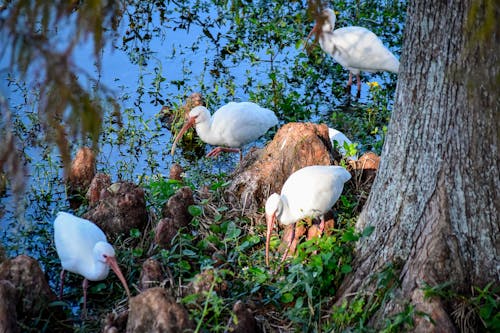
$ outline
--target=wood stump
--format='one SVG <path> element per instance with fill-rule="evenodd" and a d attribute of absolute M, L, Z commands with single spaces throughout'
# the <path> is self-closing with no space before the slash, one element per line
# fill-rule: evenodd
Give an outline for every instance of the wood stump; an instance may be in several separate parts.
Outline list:
<path fill-rule="evenodd" d="M 282 187 L 287 178 L 294 172 L 304 167 L 312 165 L 332 165 L 334 161 L 331 144 L 328 134 L 328 128 L 325 124 L 301 123 L 288 123 L 278 130 L 274 138 L 264 149 L 248 154 L 233 174 L 233 179 L 227 191 L 228 199 L 236 205 L 240 204 L 247 210 L 254 212 L 263 207 L 269 195 L 275 192 L 280 193 Z"/>
<path fill-rule="evenodd" d="M 269 195 L 275 192 L 279 194 L 284 183 L 292 173 L 304 167 L 314 165 L 333 165 L 335 160 L 339 161 L 341 157 L 338 152 L 333 151 L 328 133 L 328 127 L 324 124 L 302 123 L 288 123 L 279 130 L 272 141 L 263 149 L 259 151 L 255 150 L 248 154 L 234 173 L 232 182 L 226 193 L 229 201 L 236 205 L 241 205 L 247 211 L 254 213 L 264 206 Z M 294 253 L 297 242 L 304 234 L 309 238 L 316 236 L 319 229 L 315 223 L 307 226 L 301 222 L 296 225 L 290 225 L 285 228 L 283 240 L 296 228 L 294 244 L 289 253 Z M 333 218 L 325 217 L 325 232 L 333 228 Z M 279 250 L 284 251 L 285 247 L 281 246 Z"/>
<path fill-rule="evenodd" d="M 66 181 L 67 187 L 68 199 L 70 203 L 70 207 L 73 209 L 77 209 L 83 202 L 84 197 L 90 185 L 90 184 L 96 173 L 96 157 L 94 152 L 89 147 L 82 147 L 77 152 L 71 164 L 69 175 Z"/>

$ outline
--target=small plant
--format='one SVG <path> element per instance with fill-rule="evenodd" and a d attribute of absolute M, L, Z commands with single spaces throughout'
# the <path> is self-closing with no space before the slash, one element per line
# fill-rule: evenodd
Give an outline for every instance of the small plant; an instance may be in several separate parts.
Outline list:
<path fill-rule="evenodd" d="M 171 179 L 166 178 L 160 175 L 156 175 L 151 177 L 147 177 L 143 179 L 144 187 L 147 191 L 148 197 L 148 201 L 152 207 L 157 207 L 161 208 L 176 191 L 184 185 L 182 181 Z"/>
<path fill-rule="evenodd" d="M 384 333 L 396 333 L 411 330 L 414 326 L 414 321 L 413 319 L 416 313 L 414 306 L 410 304 L 407 304 L 402 312 L 400 312 L 391 316 L 385 320 L 385 327 L 379 332 Z"/>
<path fill-rule="evenodd" d="M 287 274 L 284 280 L 278 282 L 278 290 L 280 290 L 280 302 L 286 306 L 286 314 L 290 320 L 308 330 L 319 325 L 324 303 L 335 294 L 337 288 L 346 274 L 350 273 L 352 269 L 351 264 L 353 251 L 355 243 L 359 238 L 370 234 L 370 228 L 361 234 L 354 231 L 353 226 L 343 230 L 335 230 L 333 234 L 327 237 L 314 238 L 302 243 L 298 246 L 296 254 L 287 270 Z"/>
<path fill-rule="evenodd" d="M 453 283 L 449 281 L 437 285 L 431 286 L 426 284 L 423 290 L 426 298 L 434 297 L 438 297 L 448 301 L 454 304 L 455 309 L 452 314 L 455 321 L 462 330 L 472 330 L 476 327 L 480 327 L 488 332 L 497 332 L 500 328 L 500 288 L 493 286 L 493 282 L 488 283 L 484 288 L 473 286 L 470 295 L 466 295 L 460 294 L 453 289 Z"/>
<path fill-rule="evenodd" d="M 228 270 L 220 270 L 210 268 L 205 274 L 204 278 L 209 280 L 204 283 L 210 283 L 210 286 L 208 290 L 204 290 L 200 293 L 190 294 L 182 299 L 182 303 L 188 307 L 191 318 L 197 323 L 194 332 L 206 331 L 215 332 L 222 332 L 226 331 L 226 318 L 230 315 L 226 299 L 225 299 L 220 295 L 221 289 L 216 287 L 226 284 L 224 283 L 232 273 Z"/>
<path fill-rule="evenodd" d="M 393 264 L 389 264 L 381 271 L 372 275 L 370 280 L 375 283 L 375 290 L 364 294 L 357 294 L 350 300 L 343 299 L 341 306 L 333 306 L 331 316 L 334 328 L 341 330 L 345 330 L 349 328 L 360 327 L 365 327 L 369 320 L 378 309 L 392 298 L 392 291 L 398 284 L 396 269 Z M 391 319 L 386 324 L 388 328 L 391 325 L 398 328 L 400 324 L 405 324 L 410 320 L 407 315 L 395 316 L 399 319 Z M 374 229 L 365 229 L 366 234 L 370 234 Z M 392 332 L 390 329 L 388 332 Z"/>

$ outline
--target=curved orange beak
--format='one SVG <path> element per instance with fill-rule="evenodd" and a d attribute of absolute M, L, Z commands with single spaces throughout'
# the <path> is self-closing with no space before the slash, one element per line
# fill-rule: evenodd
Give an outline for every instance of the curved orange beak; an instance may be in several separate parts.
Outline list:
<path fill-rule="evenodd" d="M 171 149 L 171 155 L 174 155 L 177 143 L 179 140 L 183 135 L 190 127 L 194 126 L 196 121 L 196 117 L 190 117 L 181 129 L 180 131 L 175 138 L 173 145 Z"/>
<path fill-rule="evenodd" d="M 316 23 L 313 28 L 308 35 L 305 41 L 304 42 L 304 48 L 307 48 L 307 43 L 313 34 L 315 34 L 316 37 L 312 45 L 314 46 L 317 42 L 317 36 L 319 31 L 319 27 L 318 23 Z"/>
<path fill-rule="evenodd" d="M 276 214 L 274 213 L 272 214 L 266 215 L 267 230 L 266 235 L 266 265 L 269 266 L 269 255 L 270 239 L 271 233 L 273 229 L 276 218 Z"/>
<path fill-rule="evenodd" d="M 106 262 L 115 273 L 124 287 L 126 291 L 128 297 L 130 300 L 131 295 L 126 281 L 118 265 L 115 257 L 108 256 L 107 258 L 106 256 Z"/>

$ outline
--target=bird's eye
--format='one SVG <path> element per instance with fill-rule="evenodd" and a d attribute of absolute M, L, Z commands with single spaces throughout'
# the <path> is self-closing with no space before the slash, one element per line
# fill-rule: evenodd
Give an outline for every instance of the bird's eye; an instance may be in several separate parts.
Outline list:
<path fill-rule="evenodd" d="M 103 258 L 106 259 L 107 259 L 108 256 L 105 254 L 103 254 Z"/>

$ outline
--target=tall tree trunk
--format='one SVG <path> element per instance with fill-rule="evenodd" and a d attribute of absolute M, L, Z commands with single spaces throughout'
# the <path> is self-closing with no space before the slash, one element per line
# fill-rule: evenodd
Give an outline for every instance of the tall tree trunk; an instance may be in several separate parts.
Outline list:
<path fill-rule="evenodd" d="M 470 292 L 472 286 L 483 286 L 489 282 L 500 282 L 500 249 L 499 98 L 499 44 L 498 19 L 500 12 L 494 1 L 488 0 L 473 1 L 413 0 L 409 4 L 399 78 L 393 113 L 382 155 L 380 168 L 366 205 L 356 225 L 361 229 L 369 225 L 376 227 L 370 237 L 361 241 L 358 246 L 353 273 L 345 279 L 337 295 L 342 299 L 374 284 L 368 277 L 371 273 L 380 271 L 389 263 L 394 263 L 401 283 L 397 291 L 399 301 L 392 300 L 380 308 L 374 318 L 401 311 L 405 302 L 413 304 L 417 311 L 422 311 L 431 316 L 435 324 L 421 317 L 416 319 L 415 331 L 454 331 L 457 327 L 448 308 L 439 299 L 424 299 L 422 289 L 425 283 L 433 285 L 451 281 L 455 290 L 464 293 Z M 494 10 L 493 28 L 484 22 L 486 15 Z"/>

